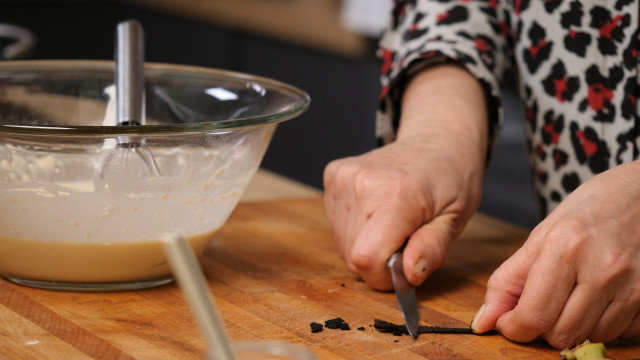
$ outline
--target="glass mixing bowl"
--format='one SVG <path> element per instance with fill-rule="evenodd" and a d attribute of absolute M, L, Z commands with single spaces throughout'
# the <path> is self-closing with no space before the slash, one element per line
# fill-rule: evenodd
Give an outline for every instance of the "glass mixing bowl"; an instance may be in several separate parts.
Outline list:
<path fill-rule="evenodd" d="M 259 165 L 277 124 L 300 115 L 309 106 L 309 96 L 298 88 L 270 79 L 221 70 L 164 64 L 145 64 L 145 125 L 116 126 L 115 113 L 114 63 L 109 61 L 23 61 L 0 63 L 0 275 L 17 283 L 51 289 L 90 291 L 134 289 L 159 285 L 172 281 L 159 236 L 169 232 L 181 234 L 188 239 L 195 253 L 200 255 L 218 228 L 224 224 Z M 157 173 L 150 168 L 150 163 L 158 167 Z"/>

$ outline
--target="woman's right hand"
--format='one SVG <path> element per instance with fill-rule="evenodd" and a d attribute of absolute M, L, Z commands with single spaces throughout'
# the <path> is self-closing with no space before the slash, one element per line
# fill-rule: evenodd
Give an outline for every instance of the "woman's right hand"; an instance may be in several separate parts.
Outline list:
<path fill-rule="evenodd" d="M 404 273 L 413 285 L 421 284 L 431 272 L 443 264 L 449 248 L 479 204 L 486 149 L 487 126 L 483 94 L 475 79 L 463 69 L 456 66 L 447 65 L 421 72 L 410 83 L 403 98 L 401 127 L 395 142 L 362 155 L 333 161 L 326 167 L 324 175 L 325 197 L 325 210 L 333 229 L 338 251 L 350 271 L 359 275 L 375 290 L 392 290 L 392 283 L 386 265 L 387 259 L 409 239 L 403 253 Z"/>

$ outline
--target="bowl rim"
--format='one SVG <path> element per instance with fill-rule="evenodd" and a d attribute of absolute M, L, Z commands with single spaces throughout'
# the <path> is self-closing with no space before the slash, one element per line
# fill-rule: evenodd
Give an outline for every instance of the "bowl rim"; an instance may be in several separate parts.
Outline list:
<path fill-rule="evenodd" d="M 77 126 L 4 124 L 0 122 L 0 134 L 39 136 L 105 137 L 130 135 L 151 136 L 160 136 L 174 134 L 182 135 L 229 131 L 285 121 L 297 117 L 308 109 L 311 99 L 305 91 L 295 86 L 271 78 L 235 71 L 197 66 L 166 63 L 144 62 L 145 76 L 160 77 L 169 75 L 205 79 L 204 75 L 212 78 L 222 78 L 231 82 L 250 82 L 271 88 L 285 93 L 293 99 L 292 105 L 281 111 L 257 116 L 193 123 L 149 125 L 107 126 Z M 92 71 L 115 71 L 115 62 L 111 60 L 22 60 L 18 61 L 0 61 L 0 78 L 9 73 L 65 70 Z"/>

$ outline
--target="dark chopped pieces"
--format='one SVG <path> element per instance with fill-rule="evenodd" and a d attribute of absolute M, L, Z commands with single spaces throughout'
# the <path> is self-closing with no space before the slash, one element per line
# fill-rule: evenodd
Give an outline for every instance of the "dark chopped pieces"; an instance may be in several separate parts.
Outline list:
<path fill-rule="evenodd" d="M 420 326 L 418 332 L 420 334 L 426 334 L 430 333 L 437 334 L 458 334 L 481 335 L 497 335 L 498 331 L 494 330 L 481 334 L 477 334 L 472 331 L 471 328 L 454 328 L 450 327 L 428 326 Z M 374 326 L 378 331 L 386 333 L 391 333 L 396 336 L 409 335 L 405 325 L 400 325 L 377 319 L 374 319 Z"/>
<path fill-rule="evenodd" d="M 338 318 L 327 320 L 325 322 L 325 327 L 329 328 L 330 329 L 339 329 L 344 321 L 342 318 L 338 317 Z"/>
<path fill-rule="evenodd" d="M 405 325 L 398 325 L 385 321 L 378 319 L 374 319 L 374 328 L 381 332 L 388 333 L 392 333 L 397 336 L 400 336 L 404 334 L 409 335 Z"/>
<path fill-rule="evenodd" d="M 315 322 L 311 322 L 313 323 L 310 323 L 311 332 L 314 333 L 322 332 L 323 330 L 323 325 L 319 323 Z"/>
<path fill-rule="evenodd" d="M 344 322 L 340 325 L 340 329 L 343 330 L 350 330 L 350 327 L 348 323 Z"/>
<path fill-rule="evenodd" d="M 343 283 L 340 284 L 341 287 L 345 287 L 346 285 Z"/>
<path fill-rule="evenodd" d="M 358 327 L 357 330 L 362 331 L 366 330 L 365 329 L 365 327 Z"/>
<path fill-rule="evenodd" d="M 399 340 L 394 340 L 395 343 L 399 342 Z"/>

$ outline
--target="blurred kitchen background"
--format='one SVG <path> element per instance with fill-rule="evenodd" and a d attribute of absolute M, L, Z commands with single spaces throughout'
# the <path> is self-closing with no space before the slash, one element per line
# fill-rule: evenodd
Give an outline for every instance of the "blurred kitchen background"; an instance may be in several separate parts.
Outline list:
<path fill-rule="evenodd" d="M 307 91 L 313 99 L 309 111 L 299 118 L 280 124 L 261 166 L 321 190 L 323 169 L 330 160 L 365 152 L 375 147 L 374 128 L 375 110 L 380 89 L 378 78 L 379 60 L 374 56 L 377 39 L 385 23 L 391 0 L 122 0 L 100 1 L 81 0 L 69 1 L 4 1 L 0 2 L 0 23 L 18 25 L 28 29 L 36 36 L 36 44 L 27 59 L 113 59 L 115 25 L 120 21 L 135 18 L 144 25 L 146 38 L 146 61 L 185 64 L 220 68 L 266 76 L 295 85 Z M 486 173 L 481 211 L 520 226 L 532 228 L 537 221 L 525 148 L 525 135 L 520 106 L 512 86 L 505 91 L 505 122 L 498 144 Z M 0 37 L 0 45 L 7 45 L 11 40 Z"/>

